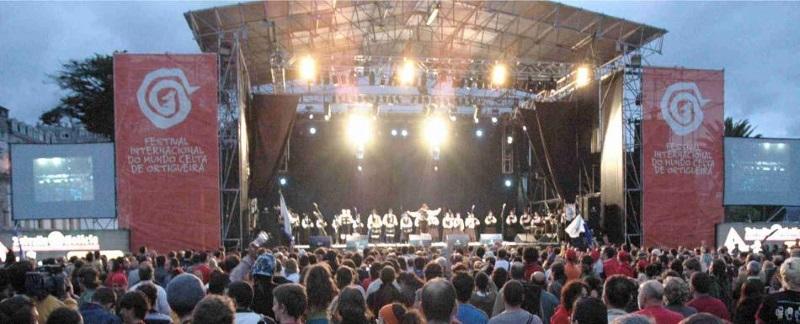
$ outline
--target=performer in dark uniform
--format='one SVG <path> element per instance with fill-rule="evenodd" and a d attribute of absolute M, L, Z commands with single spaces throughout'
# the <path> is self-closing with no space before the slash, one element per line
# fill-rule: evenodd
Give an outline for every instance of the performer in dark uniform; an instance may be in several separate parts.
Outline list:
<path fill-rule="evenodd" d="M 404 212 L 401 217 L 400 222 L 401 237 L 400 242 L 408 242 L 409 235 L 414 232 L 414 221 L 408 213 Z"/>
<path fill-rule="evenodd" d="M 301 221 L 301 234 L 299 240 L 298 238 L 298 242 L 301 242 L 305 244 L 309 243 L 310 234 L 311 230 L 314 226 L 314 225 L 310 218 L 307 214 L 303 214 L 305 215 Z"/>
<path fill-rule="evenodd" d="M 373 209 L 371 214 L 369 215 L 367 223 L 369 235 L 369 241 L 374 243 L 380 241 L 382 226 L 382 221 L 381 216 L 377 214 L 377 210 Z"/>
<path fill-rule="evenodd" d="M 484 232 L 489 233 L 497 233 L 496 225 L 497 221 L 497 219 L 494 215 L 492 211 L 489 211 L 488 215 L 485 217 L 484 222 Z"/>

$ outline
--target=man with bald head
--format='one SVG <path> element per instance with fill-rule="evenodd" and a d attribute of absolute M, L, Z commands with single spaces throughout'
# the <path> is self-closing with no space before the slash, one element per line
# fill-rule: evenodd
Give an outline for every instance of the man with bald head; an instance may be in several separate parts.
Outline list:
<path fill-rule="evenodd" d="M 427 282 L 423 287 L 421 291 L 421 308 L 428 324 L 449 324 L 452 318 L 456 313 L 456 292 L 454 286 L 447 280 L 440 278 L 436 278 Z"/>
<path fill-rule="evenodd" d="M 662 284 L 656 280 L 649 280 L 639 285 L 638 302 L 640 308 L 641 309 L 634 314 L 640 314 L 654 319 L 656 324 L 678 324 L 684 317 L 679 313 L 671 311 L 664 307 L 663 302 L 663 294 L 664 290 Z"/>

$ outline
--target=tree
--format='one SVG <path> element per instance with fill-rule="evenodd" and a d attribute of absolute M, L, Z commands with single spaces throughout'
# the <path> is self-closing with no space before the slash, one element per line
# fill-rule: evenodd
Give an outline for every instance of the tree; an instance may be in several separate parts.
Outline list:
<path fill-rule="evenodd" d="M 760 134 L 753 134 L 756 127 L 749 123 L 749 119 L 744 119 L 734 122 L 732 118 L 728 117 L 729 118 L 725 118 L 724 125 L 724 137 L 749 137 L 760 138 L 763 136 Z"/>
<path fill-rule="evenodd" d="M 60 124 L 63 120 L 71 121 L 78 120 L 85 126 L 87 130 L 96 133 L 112 138 L 114 133 L 113 56 L 96 54 L 94 56 L 80 61 L 76 60 L 71 60 L 62 65 L 62 69 L 55 75 L 50 76 L 62 90 L 66 91 L 65 95 L 61 98 L 58 105 L 40 116 L 40 120 L 45 124 Z"/>

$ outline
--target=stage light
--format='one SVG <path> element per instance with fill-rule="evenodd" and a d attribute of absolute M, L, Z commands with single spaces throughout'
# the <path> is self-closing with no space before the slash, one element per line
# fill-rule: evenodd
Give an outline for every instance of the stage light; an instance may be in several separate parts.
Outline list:
<path fill-rule="evenodd" d="M 437 172 L 438 172 L 439 169 L 438 166 L 434 166 L 434 171 Z"/>
<path fill-rule="evenodd" d="M 398 133 L 396 129 L 392 129 L 391 132 L 391 136 L 395 137 L 396 135 L 397 137 Z"/>
<path fill-rule="evenodd" d="M 314 116 L 313 112 L 312 114 L 309 114 L 308 117 L 310 120 L 313 120 L 315 116 Z"/>
<path fill-rule="evenodd" d="M 301 57 L 298 63 L 299 65 L 299 74 L 301 79 L 306 81 L 311 82 L 316 79 L 316 61 L 309 55 Z"/>
<path fill-rule="evenodd" d="M 510 188 L 512 185 L 512 181 L 510 179 L 506 179 L 504 183 L 505 187 Z"/>
<path fill-rule="evenodd" d="M 311 135 L 315 135 L 317 133 L 317 129 L 315 127 L 311 127 L 309 128 L 309 132 Z"/>
<path fill-rule="evenodd" d="M 405 129 L 404 128 L 401 132 L 401 134 L 403 137 L 407 137 L 408 135 L 408 131 Z"/>
<path fill-rule="evenodd" d="M 479 129 L 477 131 L 476 129 L 475 135 L 480 138 L 481 137 L 483 136 L 483 130 Z"/>
<path fill-rule="evenodd" d="M 347 133 L 349 141 L 357 147 L 362 148 L 372 140 L 373 132 L 373 120 L 366 115 L 360 114 L 352 114 L 349 118 L 347 128 Z"/>
<path fill-rule="evenodd" d="M 507 144 L 513 144 L 513 140 L 514 140 L 513 136 L 509 135 L 506 140 L 507 140 Z"/>
<path fill-rule="evenodd" d="M 330 121 L 331 117 L 331 116 L 332 115 L 328 114 L 324 116 L 324 120 L 326 121 Z"/>
<path fill-rule="evenodd" d="M 285 177 L 281 177 L 279 180 L 279 182 L 281 186 L 285 186 L 287 183 L 287 179 Z"/>
<path fill-rule="evenodd" d="M 455 122 L 457 119 L 456 115 L 450 115 L 449 118 L 452 122 Z"/>
<path fill-rule="evenodd" d="M 498 118 L 496 116 L 492 116 L 494 117 L 491 117 L 491 122 L 494 124 L 498 123 Z"/>
<path fill-rule="evenodd" d="M 493 67 L 491 75 L 491 80 L 493 85 L 498 87 L 504 85 L 508 77 L 508 69 L 506 65 L 501 63 L 498 63 Z"/>
<path fill-rule="evenodd" d="M 358 165 L 357 168 L 358 171 L 361 172 L 363 171 L 363 169 L 361 165 Z"/>
<path fill-rule="evenodd" d="M 398 72 L 399 80 L 402 85 L 409 85 L 413 83 L 415 78 L 416 73 L 416 69 L 415 64 L 413 60 L 405 60 L 401 66 Z"/>
<path fill-rule="evenodd" d="M 424 132 L 425 138 L 431 147 L 438 148 L 445 143 L 447 137 L 448 129 L 448 125 L 442 118 L 435 116 L 427 117 L 424 124 Z"/>
<path fill-rule="evenodd" d="M 578 68 L 576 72 L 576 86 L 578 87 L 582 87 L 588 84 L 591 80 L 591 71 L 588 65 L 583 65 L 579 67 Z"/>
<path fill-rule="evenodd" d="M 523 125 L 522 128 L 523 131 L 526 132 L 527 132 L 527 127 Z"/>

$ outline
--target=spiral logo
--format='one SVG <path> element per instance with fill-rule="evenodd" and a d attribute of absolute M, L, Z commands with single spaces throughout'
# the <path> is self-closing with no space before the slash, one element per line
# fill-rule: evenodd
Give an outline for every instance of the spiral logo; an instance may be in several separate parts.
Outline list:
<path fill-rule="evenodd" d="M 149 72 L 143 80 L 137 92 L 137 98 L 140 110 L 155 126 L 161 129 L 167 129 L 180 123 L 187 117 L 191 110 L 192 106 L 189 96 L 196 91 L 199 87 L 191 86 L 182 70 L 177 68 L 173 69 L 162 68 Z"/>
<path fill-rule="evenodd" d="M 667 88 L 661 100 L 660 105 L 661 115 L 676 135 L 686 135 L 696 130 L 702 123 L 704 116 L 702 109 L 710 100 L 703 99 L 699 89 L 694 82 L 679 82 L 671 85 Z"/>

